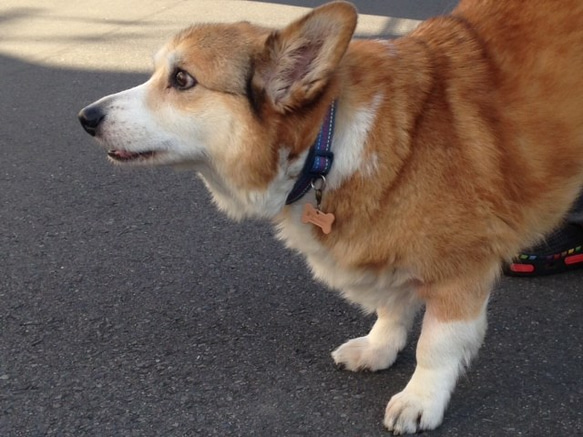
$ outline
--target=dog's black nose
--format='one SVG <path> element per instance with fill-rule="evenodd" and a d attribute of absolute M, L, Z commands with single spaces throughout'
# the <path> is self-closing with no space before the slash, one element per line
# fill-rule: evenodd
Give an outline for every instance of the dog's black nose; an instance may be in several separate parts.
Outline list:
<path fill-rule="evenodd" d="M 89 105 L 81 110 L 78 115 L 78 117 L 84 130 L 92 136 L 95 136 L 97 133 L 97 129 L 100 124 L 105 117 L 104 113 L 99 105 Z"/>

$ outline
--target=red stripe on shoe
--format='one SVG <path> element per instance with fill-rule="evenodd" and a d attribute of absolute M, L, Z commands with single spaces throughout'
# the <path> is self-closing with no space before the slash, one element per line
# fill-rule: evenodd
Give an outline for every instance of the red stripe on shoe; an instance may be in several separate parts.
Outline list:
<path fill-rule="evenodd" d="M 513 272 L 518 273 L 531 273 L 535 271 L 535 269 L 534 265 L 528 264 L 511 264 L 509 269 Z"/>
<path fill-rule="evenodd" d="M 564 261 L 566 265 L 571 265 L 581 263 L 583 263 L 583 254 L 577 254 L 579 255 L 575 255 L 566 257 Z"/>

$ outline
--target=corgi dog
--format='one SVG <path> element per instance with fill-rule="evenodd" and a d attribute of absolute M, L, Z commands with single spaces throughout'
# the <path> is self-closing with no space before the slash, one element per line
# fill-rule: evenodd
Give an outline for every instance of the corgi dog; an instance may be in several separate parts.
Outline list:
<path fill-rule="evenodd" d="M 315 277 L 377 317 L 370 333 L 343 343 L 331 355 L 336 364 L 350 371 L 375 371 L 390 367 L 405 344 L 416 313 L 424 309 L 422 328 L 416 351 L 417 366 L 407 386 L 389 400 L 383 425 L 394 434 L 414 433 L 439 427 L 457 379 L 476 355 L 485 337 L 487 301 L 504 263 L 559 225 L 583 186 L 583 1 L 462 0 L 451 14 L 423 21 L 412 33 L 394 40 L 353 40 L 358 14 L 351 4 L 339 1 L 320 6 L 280 31 L 242 22 L 231 24 L 200 24 L 181 31 L 156 54 L 153 75 L 139 86 L 103 98 L 81 110 L 78 116 L 85 130 L 104 146 L 112 163 L 125 166 L 163 165 L 193 168 L 202 178 L 219 209 L 235 219 L 258 218 L 271 220 L 285 244 L 304 255 Z"/>

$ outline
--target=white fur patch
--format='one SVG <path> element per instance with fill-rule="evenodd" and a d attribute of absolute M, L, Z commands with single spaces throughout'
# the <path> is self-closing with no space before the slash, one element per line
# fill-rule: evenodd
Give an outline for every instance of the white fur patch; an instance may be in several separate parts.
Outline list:
<path fill-rule="evenodd" d="M 407 291 L 401 293 L 393 292 L 393 298 L 390 305 L 377 309 L 377 320 L 368 335 L 350 340 L 334 351 L 332 356 L 336 364 L 342 366 L 348 370 L 355 371 L 367 370 L 374 371 L 385 369 L 391 366 L 407 342 L 407 337 L 412 325 L 414 317 L 420 305 L 416 295 Z"/>
<path fill-rule="evenodd" d="M 107 149 L 120 149 L 131 152 L 140 152 L 154 149 L 158 150 L 168 147 L 170 142 L 174 142 L 165 130 L 161 129 L 156 118 L 148 109 L 146 103 L 146 96 L 149 83 L 147 82 L 133 88 L 103 98 L 94 104 L 101 106 L 106 114 L 101 126 L 101 132 L 97 138 Z"/>
<path fill-rule="evenodd" d="M 486 330 L 486 305 L 476 320 L 449 322 L 443 322 L 426 313 L 417 349 L 417 366 L 411 379 L 403 391 L 395 395 L 387 405 L 384 422 L 385 426 L 396 434 L 412 433 L 434 429 L 441 424 L 449 400 L 458 378 L 461 373 L 477 353 L 483 341 Z"/>
<path fill-rule="evenodd" d="M 363 162 L 363 154 L 366 142 L 371 128 L 374 124 L 377 116 L 378 110 L 383 98 L 383 94 L 377 94 L 369 105 L 363 108 L 351 108 L 344 101 L 339 101 L 336 119 L 332 151 L 334 152 L 334 162 L 330 173 L 327 178 L 329 189 L 338 188 L 344 180 L 352 175 L 364 165 L 364 174 L 371 174 L 376 165 L 376 158 L 368 162 Z"/>
<path fill-rule="evenodd" d="M 297 175 L 303 166 L 303 159 L 297 160 L 291 164 L 288 163 L 288 150 L 281 150 L 280 155 L 278 173 L 266 190 L 259 190 L 251 191 L 239 188 L 228 182 L 210 167 L 200 168 L 199 172 L 212 195 L 214 201 L 218 208 L 234 219 L 238 220 L 249 217 L 272 219 L 280 213 L 284 207 L 289 193 L 292 189 Z"/>

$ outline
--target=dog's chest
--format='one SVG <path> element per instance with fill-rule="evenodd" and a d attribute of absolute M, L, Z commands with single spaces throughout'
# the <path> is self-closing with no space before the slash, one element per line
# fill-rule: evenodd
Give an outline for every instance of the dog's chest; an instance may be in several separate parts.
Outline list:
<path fill-rule="evenodd" d="M 315 278 L 330 287 L 339 290 L 345 298 L 364 307 L 368 311 L 373 311 L 381 306 L 388 304 L 393 297 L 414 291 L 415 278 L 410 273 L 402 269 L 388 268 L 384 270 L 347 267 L 342 259 L 332 253 L 329 249 L 319 242 L 314 232 L 322 232 L 311 224 L 302 223 L 300 208 L 294 208 L 291 214 L 286 217 L 278 226 L 278 238 L 282 240 L 288 248 L 293 249 L 304 255 L 309 266 Z"/>

